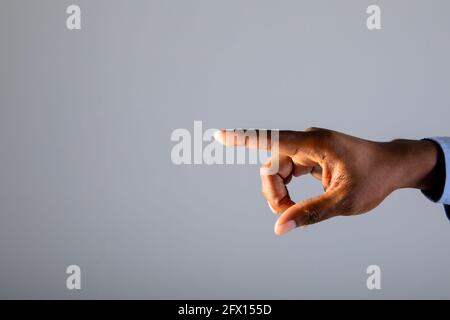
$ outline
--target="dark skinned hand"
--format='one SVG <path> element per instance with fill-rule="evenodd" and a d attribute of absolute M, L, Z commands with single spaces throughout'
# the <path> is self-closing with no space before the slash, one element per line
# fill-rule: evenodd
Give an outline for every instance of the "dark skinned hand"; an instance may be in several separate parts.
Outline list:
<path fill-rule="evenodd" d="M 426 189 L 431 187 L 434 179 L 433 172 L 437 162 L 438 150 L 434 143 L 426 140 L 396 140 L 389 142 L 378 142 L 366 140 L 327 129 L 310 128 L 303 131 L 276 131 L 279 138 L 277 150 L 272 150 L 271 159 L 262 167 L 262 191 L 272 211 L 280 215 L 275 225 L 275 233 L 281 235 L 297 227 L 311 225 L 336 216 L 349 216 L 365 213 L 376 207 L 392 192 L 401 188 L 409 188 Z M 306 174 L 310 174 L 322 182 L 324 193 L 296 203 L 291 199 L 286 186 L 293 177 L 297 177 Z M 244 138 L 245 130 L 220 130 L 215 135 L 216 140 L 227 146 L 241 146 L 270 149 L 270 139 L 274 131 L 268 131 L 268 143 L 262 143 L 258 131 L 255 139 Z M 270 168 L 274 160 L 278 161 L 277 172 L 266 174 L 264 169 Z"/>

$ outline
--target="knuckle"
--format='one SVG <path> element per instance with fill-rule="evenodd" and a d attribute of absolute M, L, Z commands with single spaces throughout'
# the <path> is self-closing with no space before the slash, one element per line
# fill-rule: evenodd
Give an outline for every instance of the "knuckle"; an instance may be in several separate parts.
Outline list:
<path fill-rule="evenodd" d="M 321 128 L 312 126 L 313 127 L 309 127 L 303 130 L 306 132 L 309 132 L 321 130 Z"/>
<path fill-rule="evenodd" d="M 274 209 L 279 212 L 283 210 L 283 206 L 284 202 L 286 199 L 286 197 L 275 197 L 277 198 L 273 198 L 271 202 Z"/>
<path fill-rule="evenodd" d="M 334 142 L 333 141 L 335 137 L 335 132 L 331 130 L 327 129 L 312 127 L 313 128 L 308 128 L 304 131 L 307 131 L 312 139 L 315 143 L 318 143 L 323 147 L 331 146 Z"/>
<path fill-rule="evenodd" d="M 330 130 L 326 129 L 321 129 L 313 132 L 319 139 L 327 140 L 334 137 L 334 132 Z"/>
<path fill-rule="evenodd" d="M 279 213 L 283 212 L 285 210 L 288 203 L 289 197 L 288 195 L 282 196 L 275 196 L 272 194 L 269 196 L 267 196 L 267 192 L 265 196 L 267 201 L 269 202 L 272 209 Z"/>
<path fill-rule="evenodd" d="M 282 208 L 278 205 L 272 202 L 270 202 L 271 206 L 276 213 L 281 213 L 283 212 Z"/>
<path fill-rule="evenodd" d="M 319 136 L 322 135 L 329 135 L 333 133 L 333 131 L 328 129 L 317 127 L 309 127 L 304 130 L 304 131 L 312 133 Z"/>

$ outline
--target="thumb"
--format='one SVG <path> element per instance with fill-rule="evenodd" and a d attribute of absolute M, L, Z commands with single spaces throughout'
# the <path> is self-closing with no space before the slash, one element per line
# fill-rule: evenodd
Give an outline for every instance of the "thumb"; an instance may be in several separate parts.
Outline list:
<path fill-rule="evenodd" d="M 337 204 L 335 192 L 326 192 L 320 195 L 300 202 L 290 207 L 280 215 L 275 225 L 275 233 L 278 235 L 282 235 L 295 228 L 312 224 L 331 218 L 339 214 L 336 205 Z"/>

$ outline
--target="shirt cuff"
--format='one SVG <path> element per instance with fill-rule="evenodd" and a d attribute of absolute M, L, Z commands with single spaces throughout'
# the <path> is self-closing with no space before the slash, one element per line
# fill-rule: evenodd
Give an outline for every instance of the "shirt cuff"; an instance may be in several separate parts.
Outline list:
<path fill-rule="evenodd" d="M 426 139 L 436 143 L 437 146 L 439 146 L 439 151 L 438 160 L 436 166 L 436 183 L 431 189 L 422 191 L 429 199 L 435 202 L 441 203 L 445 204 L 450 205 L 450 137 L 435 137 Z M 446 207 L 446 212 L 450 213 L 450 207 Z"/>

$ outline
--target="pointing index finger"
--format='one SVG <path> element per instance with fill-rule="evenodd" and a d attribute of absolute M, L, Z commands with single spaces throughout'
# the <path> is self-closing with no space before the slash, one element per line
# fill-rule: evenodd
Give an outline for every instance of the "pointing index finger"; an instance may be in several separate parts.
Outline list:
<path fill-rule="evenodd" d="M 215 140 L 226 146 L 241 146 L 249 148 L 254 148 L 268 150 L 273 152 L 277 152 L 277 148 L 279 153 L 291 156 L 295 155 L 299 146 L 308 137 L 308 132 L 280 130 L 250 129 L 227 129 L 217 131 L 214 135 Z"/>

